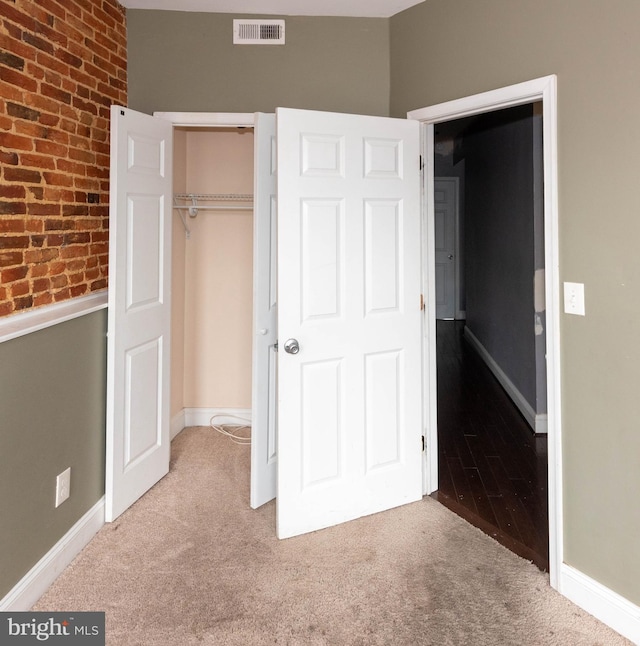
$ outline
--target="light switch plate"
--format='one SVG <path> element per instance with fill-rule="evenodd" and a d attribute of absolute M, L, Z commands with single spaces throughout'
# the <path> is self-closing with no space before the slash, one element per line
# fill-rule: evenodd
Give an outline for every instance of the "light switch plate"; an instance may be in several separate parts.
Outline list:
<path fill-rule="evenodd" d="M 584 284 L 580 283 L 564 282 L 564 313 L 585 316 L 585 311 Z"/>

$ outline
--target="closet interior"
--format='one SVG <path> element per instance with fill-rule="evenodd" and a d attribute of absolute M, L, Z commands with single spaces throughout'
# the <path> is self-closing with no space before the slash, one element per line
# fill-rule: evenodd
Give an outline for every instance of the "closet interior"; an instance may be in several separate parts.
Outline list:
<path fill-rule="evenodd" d="M 200 412 L 202 419 L 209 413 L 231 411 L 250 416 L 251 406 L 253 264 L 253 207 L 254 137 L 252 128 L 176 127 L 174 133 L 172 261 L 171 419 L 183 411 Z"/>

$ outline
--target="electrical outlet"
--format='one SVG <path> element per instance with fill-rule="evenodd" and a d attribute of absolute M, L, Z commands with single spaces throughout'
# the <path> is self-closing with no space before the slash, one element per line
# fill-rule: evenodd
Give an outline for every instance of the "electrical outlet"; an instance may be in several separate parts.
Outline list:
<path fill-rule="evenodd" d="M 56 489 L 55 506 L 56 508 L 69 498 L 70 492 L 70 480 L 71 471 L 70 467 L 56 477 Z"/>
<path fill-rule="evenodd" d="M 564 309 L 565 313 L 585 316 L 585 307 L 584 284 L 580 283 L 576 283 L 564 282 Z"/>

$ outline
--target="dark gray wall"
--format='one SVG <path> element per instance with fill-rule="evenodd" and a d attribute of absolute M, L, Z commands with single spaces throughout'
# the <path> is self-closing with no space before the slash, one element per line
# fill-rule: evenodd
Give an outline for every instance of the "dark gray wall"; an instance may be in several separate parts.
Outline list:
<path fill-rule="evenodd" d="M 6 595 L 18 582 L 104 494 L 105 441 L 106 333 L 106 309 L 0 344 L 0 519 L 0 598 Z M 71 466 L 71 494 L 68 500 L 54 509 L 56 476 Z"/>
<path fill-rule="evenodd" d="M 534 236 L 533 197 L 533 136 L 532 105 L 505 110 L 475 119 L 464 132 L 462 148 L 465 161 L 465 269 L 467 326 L 535 411 L 536 407 L 536 374 L 534 324 Z"/>
<path fill-rule="evenodd" d="M 232 21 L 241 15 L 162 11 L 129 10 L 127 14 L 128 30 L 128 59 L 129 107 L 147 113 L 159 111 L 250 112 L 273 112 L 277 106 L 388 116 L 389 108 L 389 20 L 369 18 L 286 17 L 286 45 L 232 45 Z"/>

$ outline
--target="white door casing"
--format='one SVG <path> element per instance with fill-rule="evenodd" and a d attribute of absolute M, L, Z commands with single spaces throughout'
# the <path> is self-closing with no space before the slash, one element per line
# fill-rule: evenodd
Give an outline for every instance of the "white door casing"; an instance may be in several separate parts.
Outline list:
<path fill-rule="evenodd" d="M 254 141 L 254 185 L 253 320 L 252 403 L 250 502 L 252 508 L 256 508 L 276 497 L 276 415 L 277 355 L 276 351 L 277 331 L 276 236 L 277 226 L 276 195 L 276 150 L 275 115 L 257 113 L 255 118 Z"/>
<path fill-rule="evenodd" d="M 169 418 L 171 221 L 172 143 L 172 123 L 117 106 L 111 106 L 111 154 L 108 323 L 107 400 L 105 512 L 107 522 L 114 520 L 168 472 L 170 443 Z"/>
<path fill-rule="evenodd" d="M 457 178 L 434 178 L 435 239 L 435 247 L 436 314 L 437 319 L 454 319 L 456 311 L 456 265 L 458 261 L 457 252 L 457 186 L 458 182 Z"/>
<path fill-rule="evenodd" d="M 547 359 L 548 435 L 549 539 L 549 570 L 551 586 L 559 590 L 561 583 L 561 569 L 563 565 L 562 458 L 562 427 L 560 361 L 560 305 L 558 209 L 557 100 L 557 76 L 552 75 L 412 111 L 407 116 L 418 121 L 423 125 L 426 172 L 424 180 L 426 197 L 424 207 L 426 212 L 425 245 L 428 251 L 434 248 L 433 239 L 434 204 L 432 199 L 434 176 L 434 124 L 522 104 L 543 101 L 543 166 L 545 273 L 545 298 L 547 321 L 546 355 Z M 430 493 L 438 488 L 437 456 L 438 452 L 436 408 L 437 396 L 436 373 L 435 316 L 425 316 L 425 379 L 426 441 L 428 464 L 426 471 L 424 494 Z M 433 294 L 433 270 L 428 261 L 423 264 L 425 271 L 424 281 L 427 286 L 427 312 L 435 312 L 435 303 L 428 294 Z"/>
<path fill-rule="evenodd" d="M 421 317 L 419 131 L 417 122 L 385 118 L 277 109 L 278 206 L 278 298 L 279 316 L 277 532 L 280 538 L 311 531 L 420 499 L 422 494 L 422 390 Z M 299 354 L 284 351 L 288 339 L 298 340 Z"/>

